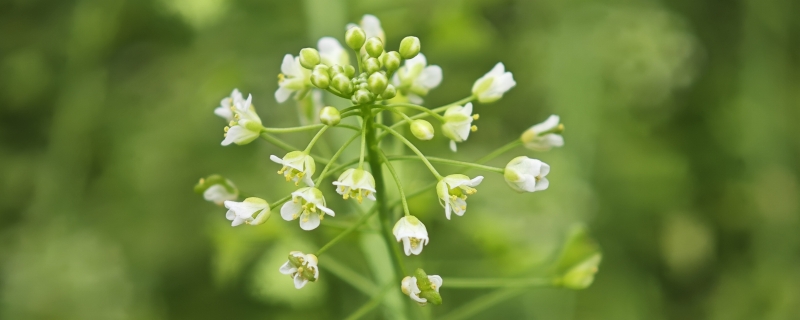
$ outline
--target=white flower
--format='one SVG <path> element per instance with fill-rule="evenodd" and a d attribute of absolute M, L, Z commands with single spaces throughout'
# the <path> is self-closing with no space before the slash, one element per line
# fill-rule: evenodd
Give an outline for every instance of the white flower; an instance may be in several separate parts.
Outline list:
<path fill-rule="evenodd" d="M 234 101 L 244 100 L 242 94 L 238 89 L 234 89 L 231 94 L 231 95 L 222 99 L 219 106 L 213 110 L 215 114 L 221 117 L 229 122 L 234 120 L 234 114 L 233 110 L 234 105 Z"/>
<path fill-rule="evenodd" d="M 513 158 L 506 166 L 504 172 L 504 178 L 511 188 L 519 192 L 533 192 L 547 189 L 549 185 L 549 181 L 545 176 L 550 172 L 550 166 L 542 161 L 524 156 Z"/>
<path fill-rule="evenodd" d="M 311 178 L 315 171 L 315 162 L 313 158 L 304 152 L 298 151 L 293 151 L 286 154 L 282 159 L 274 155 L 269 156 L 271 160 L 283 166 L 277 173 L 284 175 L 287 181 L 294 181 L 298 186 L 301 179 L 307 186 L 314 186 L 314 182 Z"/>
<path fill-rule="evenodd" d="M 225 137 L 221 144 L 225 146 L 229 145 L 233 143 L 240 145 L 248 144 L 257 138 L 260 134 L 263 127 L 260 117 L 257 114 L 252 103 L 252 95 L 248 95 L 248 97 L 245 101 L 236 89 L 232 95 L 232 106 L 229 108 L 233 114 L 233 120 L 229 123 L 230 127 L 225 127 Z M 215 109 L 215 114 L 221 114 L 222 112 L 217 113 Z"/>
<path fill-rule="evenodd" d="M 401 289 L 403 293 L 407 295 L 413 300 L 421 305 L 427 304 L 427 299 L 419 297 L 419 294 L 423 291 L 419 288 L 417 278 L 413 276 L 406 276 L 401 283 Z M 431 289 L 438 293 L 439 289 L 442 285 L 443 281 L 441 277 L 437 275 L 431 275 L 427 276 Z"/>
<path fill-rule="evenodd" d="M 338 194 L 342 195 L 345 200 L 349 198 L 354 198 L 360 203 L 362 202 L 364 197 L 374 201 L 376 200 L 374 194 L 376 191 L 374 178 L 371 173 L 362 169 L 356 169 L 350 168 L 341 174 L 338 180 L 333 182 L 333 185 L 337 186 L 336 190 Z"/>
<path fill-rule="evenodd" d="M 547 120 L 531 127 L 522 134 L 521 138 L 526 148 L 536 151 L 547 151 L 554 147 L 560 147 L 564 145 L 564 139 L 559 133 L 563 131 L 563 127 L 560 123 L 560 118 L 556 115 L 551 115 Z"/>
<path fill-rule="evenodd" d="M 280 267 L 279 272 L 283 274 L 289 275 L 293 278 L 296 289 L 300 289 L 306 285 L 309 281 L 314 282 L 319 278 L 318 259 L 314 254 L 304 254 L 298 251 L 292 251 L 289 256 L 289 260 Z"/>
<path fill-rule="evenodd" d="M 227 209 L 226 218 L 232 221 L 232 226 L 237 226 L 242 224 L 257 225 L 261 224 L 269 218 L 271 210 L 268 203 L 262 199 L 254 197 L 250 197 L 241 202 L 229 201 L 225 201 L 224 204 Z M 255 218 L 252 216 L 257 213 Z"/>
<path fill-rule="evenodd" d="M 312 230 L 318 227 L 325 214 L 335 216 L 334 211 L 326 207 L 326 202 L 322 193 L 319 189 L 311 187 L 303 187 L 292 193 L 292 201 L 286 202 L 281 209 L 281 215 L 284 220 L 291 221 L 300 218 L 300 227 L 304 230 Z"/>
<path fill-rule="evenodd" d="M 398 220 L 393 229 L 393 233 L 397 241 L 402 241 L 404 247 L 404 251 L 407 256 L 410 256 L 411 254 L 418 255 L 422 252 L 423 246 L 428 244 L 429 240 L 427 231 L 425 226 L 419 219 L 412 215 L 408 216 L 405 216 Z"/>
<path fill-rule="evenodd" d="M 206 201 L 212 202 L 218 205 L 222 205 L 226 201 L 230 200 L 234 200 L 238 198 L 239 193 L 238 189 L 234 186 L 232 182 L 228 180 L 228 187 L 222 184 L 216 184 L 209 187 L 203 192 L 203 196 Z"/>
<path fill-rule="evenodd" d="M 281 74 L 279 74 L 279 87 L 275 93 L 275 97 L 278 103 L 284 103 L 293 93 L 298 92 L 299 95 L 307 91 L 311 84 L 310 79 L 311 71 L 302 67 L 299 61 L 299 57 L 294 57 L 290 54 L 285 55 L 281 65 Z"/>
<path fill-rule="evenodd" d="M 472 90 L 473 95 L 482 103 L 490 103 L 499 100 L 503 95 L 506 92 L 516 85 L 513 76 L 510 72 L 506 72 L 503 63 L 497 63 L 493 69 L 474 83 Z"/>
<path fill-rule="evenodd" d="M 443 115 L 445 121 L 442 125 L 442 133 L 451 140 L 450 145 L 450 149 L 455 152 L 457 149 L 456 142 L 462 142 L 468 139 L 470 131 L 477 131 L 477 126 L 472 125 L 473 120 L 478 119 L 478 115 L 472 115 L 473 108 L 472 103 L 468 103 L 462 107 L 460 106 L 453 106 L 448 108 Z"/>
<path fill-rule="evenodd" d="M 405 63 L 395 74 L 392 79 L 394 86 L 408 97 L 409 101 L 416 104 L 422 104 L 423 101 L 422 96 L 426 96 L 430 90 L 437 87 L 442 82 L 442 68 L 436 65 L 428 66 L 425 56 L 421 53 L 413 58 L 405 61 Z"/>
<path fill-rule="evenodd" d="M 456 215 L 461 216 L 465 213 L 467 206 L 467 196 L 478 192 L 474 187 L 479 185 L 483 179 L 482 175 L 471 179 L 467 175 L 459 174 L 453 174 L 445 177 L 439 181 L 436 188 L 440 203 L 445 209 L 446 218 L 449 220 L 451 217 L 451 212 L 455 212 Z"/>
<path fill-rule="evenodd" d="M 346 30 L 356 26 L 360 26 L 364 31 L 366 35 L 366 39 L 373 37 L 377 37 L 381 39 L 383 43 L 386 43 L 386 37 L 384 32 L 381 26 L 380 20 L 374 15 L 367 14 L 362 17 L 362 19 L 358 25 L 350 23 L 346 26 Z"/>
<path fill-rule="evenodd" d="M 324 37 L 319 40 L 317 45 L 321 60 L 322 63 L 331 67 L 335 65 L 345 66 L 349 64 L 349 57 L 346 50 L 341 45 L 338 40 L 332 37 Z"/>

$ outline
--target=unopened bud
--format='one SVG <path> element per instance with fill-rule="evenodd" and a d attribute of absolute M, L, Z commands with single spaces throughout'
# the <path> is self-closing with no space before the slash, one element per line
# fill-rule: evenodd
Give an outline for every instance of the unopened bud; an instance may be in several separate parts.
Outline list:
<path fill-rule="evenodd" d="M 358 105 L 362 105 L 367 104 L 372 102 L 374 98 L 373 99 L 374 95 L 372 93 L 365 89 L 360 89 L 355 92 L 354 97 L 357 102 Z"/>
<path fill-rule="evenodd" d="M 406 59 L 410 59 L 415 57 L 420 51 L 421 46 L 418 38 L 413 36 L 409 36 L 404 38 L 401 42 L 399 52 L 402 58 Z"/>
<path fill-rule="evenodd" d="M 332 76 L 336 76 L 335 75 L 340 73 L 344 73 L 344 68 L 341 66 L 337 64 L 330 68 L 329 74 Z"/>
<path fill-rule="evenodd" d="M 330 106 L 326 106 L 321 110 L 319 116 L 321 124 L 322 123 L 329 126 L 335 126 L 340 123 L 341 117 L 340 112 L 334 107 Z"/>
<path fill-rule="evenodd" d="M 367 73 L 370 74 L 374 73 L 380 70 L 380 64 L 377 58 L 368 58 L 364 63 Z"/>
<path fill-rule="evenodd" d="M 350 48 L 354 50 L 359 51 L 364 44 L 366 37 L 364 30 L 359 27 L 353 27 L 348 29 L 345 35 L 345 42 Z"/>
<path fill-rule="evenodd" d="M 330 84 L 330 80 L 331 80 L 327 72 L 323 72 L 315 70 L 312 73 L 310 80 L 313 85 L 321 89 L 327 89 Z"/>
<path fill-rule="evenodd" d="M 392 72 L 396 70 L 400 67 L 401 61 L 402 59 L 400 54 L 396 51 L 389 51 L 383 58 L 383 64 L 387 71 Z"/>
<path fill-rule="evenodd" d="M 410 126 L 412 134 L 418 139 L 424 141 L 432 139 L 434 136 L 434 129 L 431 123 L 425 120 L 418 119 L 411 122 Z"/>
<path fill-rule="evenodd" d="M 397 92 L 395 87 L 389 83 L 381 95 L 382 98 L 385 99 L 391 99 L 395 97 Z"/>
<path fill-rule="evenodd" d="M 335 75 L 331 81 L 331 85 L 342 94 L 349 95 L 352 91 L 352 85 L 350 79 L 345 74 L 341 73 Z"/>
<path fill-rule="evenodd" d="M 383 52 L 384 48 L 383 43 L 380 38 L 374 37 L 372 37 L 366 40 L 365 49 L 370 56 L 374 58 L 378 58 Z"/>
<path fill-rule="evenodd" d="M 388 79 L 384 74 L 380 72 L 376 72 L 369 76 L 368 81 L 368 88 L 373 94 L 379 95 L 384 92 L 388 84 Z"/>
<path fill-rule="evenodd" d="M 566 288 L 578 290 L 587 288 L 591 285 L 598 270 L 598 267 L 603 256 L 599 253 L 595 253 L 577 265 L 572 268 L 565 274 L 561 280 L 561 285 Z"/>
<path fill-rule="evenodd" d="M 300 51 L 299 61 L 302 66 L 307 69 L 312 69 L 320 63 L 320 57 L 319 53 L 316 49 L 312 48 L 305 48 Z"/>
<path fill-rule="evenodd" d="M 348 78 L 352 78 L 355 74 L 355 68 L 351 65 L 346 65 L 344 68 L 344 73 Z"/>

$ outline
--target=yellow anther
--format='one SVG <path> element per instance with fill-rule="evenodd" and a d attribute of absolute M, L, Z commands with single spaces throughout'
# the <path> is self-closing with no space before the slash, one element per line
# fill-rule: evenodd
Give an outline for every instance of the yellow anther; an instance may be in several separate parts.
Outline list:
<path fill-rule="evenodd" d="M 286 174 L 285 179 L 287 182 L 291 180 L 292 179 L 291 175 L 287 175 Z"/>
<path fill-rule="evenodd" d="M 299 172 L 295 175 L 299 178 L 302 178 L 303 177 L 305 173 L 303 172 Z"/>
<path fill-rule="evenodd" d="M 236 122 L 232 120 L 232 121 L 229 122 L 229 126 L 231 126 L 231 127 L 236 125 Z"/>
<path fill-rule="evenodd" d="M 476 132 L 478 129 L 476 125 L 472 125 L 470 129 L 472 132 Z"/>
<path fill-rule="evenodd" d="M 240 116 L 237 112 L 234 116 L 235 121 L 236 120 L 239 120 L 240 118 Z"/>
<path fill-rule="evenodd" d="M 204 184 L 205 183 L 205 179 L 204 178 L 200 178 L 199 183 L 200 184 Z"/>
<path fill-rule="evenodd" d="M 224 128 L 224 132 L 227 133 L 230 129 L 231 128 L 227 126 L 225 127 Z"/>
<path fill-rule="evenodd" d="M 459 207 L 463 210 L 467 210 L 465 209 L 468 207 L 464 206 Z"/>
<path fill-rule="evenodd" d="M 359 194 L 356 198 L 359 204 L 361 204 L 363 200 L 363 197 Z"/>
<path fill-rule="evenodd" d="M 324 214 L 320 214 L 320 220 L 323 220 L 325 216 Z"/>
<path fill-rule="evenodd" d="M 299 268 L 298 266 L 297 273 L 301 273 L 302 274 L 304 270 L 304 267 L 300 266 Z"/>
<path fill-rule="evenodd" d="M 349 193 L 344 193 L 343 195 L 343 199 L 347 200 L 349 197 L 350 196 Z"/>
<path fill-rule="evenodd" d="M 480 118 L 479 114 L 475 114 L 471 117 L 475 120 L 478 120 Z"/>
<path fill-rule="evenodd" d="M 278 75 L 278 81 L 280 84 L 283 80 L 284 82 L 285 76 L 285 75 L 281 73 L 279 74 Z"/>

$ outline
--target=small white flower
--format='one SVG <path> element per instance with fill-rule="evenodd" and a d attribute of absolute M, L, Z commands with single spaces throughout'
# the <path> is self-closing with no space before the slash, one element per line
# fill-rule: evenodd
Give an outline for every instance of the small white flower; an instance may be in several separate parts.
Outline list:
<path fill-rule="evenodd" d="M 503 63 L 497 63 L 493 69 L 474 83 L 472 90 L 473 95 L 478 98 L 478 101 L 482 103 L 490 103 L 499 100 L 503 95 L 506 92 L 516 85 L 512 73 L 506 72 Z"/>
<path fill-rule="evenodd" d="M 519 192 L 532 192 L 544 190 L 548 188 L 549 182 L 546 176 L 550 170 L 550 166 L 542 161 L 524 156 L 513 158 L 506 166 L 504 172 L 504 178 L 511 188 Z"/>
<path fill-rule="evenodd" d="M 364 31 L 366 35 L 366 39 L 373 37 L 377 37 L 381 39 L 383 43 L 386 43 L 386 37 L 384 32 L 381 26 L 380 20 L 374 15 L 367 14 L 362 17 L 362 19 L 358 25 L 351 23 L 346 26 L 346 30 L 356 26 L 360 26 Z"/>
<path fill-rule="evenodd" d="M 467 139 L 471 131 L 476 131 L 478 127 L 471 124 L 474 120 L 478 119 L 478 115 L 472 115 L 473 108 L 472 103 L 468 103 L 462 107 L 460 106 L 453 106 L 448 108 L 443 115 L 445 121 L 442 125 L 442 133 L 451 140 L 450 144 L 450 148 L 454 153 L 457 149 L 456 142 L 463 142 Z"/>
<path fill-rule="evenodd" d="M 280 267 L 279 272 L 286 275 L 289 275 L 293 278 L 296 289 L 300 289 L 306 285 L 309 281 L 314 282 L 319 279 L 318 258 L 312 254 L 304 254 L 298 251 L 292 251 L 289 256 L 289 260 Z"/>
<path fill-rule="evenodd" d="M 275 97 L 278 103 L 284 103 L 293 93 L 298 92 L 298 95 L 301 95 L 307 91 L 311 85 L 310 80 L 311 71 L 302 67 L 299 61 L 299 57 L 294 57 L 290 54 L 285 55 L 281 65 L 281 74 L 279 74 L 279 87 L 275 93 Z"/>
<path fill-rule="evenodd" d="M 333 185 L 337 186 L 336 190 L 345 200 L 349 198 L 354 198 L 360 203 L 362 202 L 364 197 L 374 201 L 376 200 L 374 194 L 376 191 L 374 178 L 371 173 L 362 169 L 358 169 L 350 168 L 341 174 L 338 180 L 333 182 Z"/>
<path fill-rule="evenodd" d="M 226 201 L 231 200 L 235 200 L 238 198 L 239 192 L 237 188 L 233 184 L 231 181 L 227 180 L 228 187 L 222 184 L 216 184 L 209 187 L 203 192 L 203 196 L 206 201 L 212 202 L 218 205 L 222 205 Z"/>
<path fill-rule="evenodd" d="M 427 304 L 428 300 L 419 296 L 422 291 L 418 286 L 418 282 L 416 277 L 412 276 L 406 276 L 401 283 L 401 289 L 403 293 L 407 295 L 413 300 L 421 305 Z M 427 276 L 428 280 L 431 284 L 431 289 L 438 293 L 440 288 L 443 284 L 443 280 L 440 276 L 436 275 Z"/>
<path fill-rule="evenodd" d="M 392 79 L 393 85 L 405 95 L 407 96 L 410 102 L 417 104 L 423 104 L 422 97 L 427 95 L 430 90 L 437 87 L 441 82 L 443 77 L 441 67 L 435 65 L 427 66 L 427 62 L 425 57 L 421 52 L 413 58 L 405 61 L 405 63 L 395 74 Z"/>
<path fill-rule="evenodd" d="M 282 165 L 281 169 L 277 173 L 284 175 L 287 181 L 294 181 L 298 186 L 301 179 L 307 186 L 314 186 L 314 182 L 311 178 L 315 171 L 315 162 L 313 158 L 304 152 L 298 151 L 293 151 L 286 154 L 282 159 L 274 155 L 269 156 L 272 161 Z"/>
<path fill-rule="evenodd" d="M 326 202 L 322 193 L 319 189 L 311 187 L 303 187 L 292 193 L 292 201 L 286 202 L 281 209 L 281 215 L 284 220 L 291 221 L 300 218 L 300 227 L 304 230 L 312 230 L 318 227 L 325 214 L 335 216 L 334 211 L 326 207 Z"/>
<path fill-rule="evenodd" d="M 412 215 L 408 216 L 405 216 L 398 220 L 393 229 L 393 233 L 397 241 L 402 241 L 404 247 L 404 251 L 407 256 L 410 256 L 411 254 L 418 255 L 422 252 L 423 246 L 428 244 L 429 240 L 427 231 L 425 226 L 419 219 Z"/>
<path fill-rule="evenodd" d="M 476 193 L 477 191 L 474 187 L 478 186 L 484 178 L 482 176 L 478 176 L 472 179 L 465 175 L 461 174 L 453 174 L 445 177 L 439 181 L 436 188 L 440 203 L 445 209 L 446 218 L 449 220 L 451 217 L 451 212 L 455 212 L 456 215 L 461 216 L 465 213 L 467 206 L 466 201 L 469 195 Z"/>
<path fill-rule="evenodd" d="M 250 197 L 241 202 L 229 201 L 225 201 L 224 204 L 227 209 L 226 218 L 231 221 L 234 227 L 242 224 L 257 225 L 261 224 L 269 218 L 271 210 L 268 203 L 262 199 L 254 197 Z M 253 214 L 257 214 L 255 218 L 253 218 Z"/>
<path fill-rule="evenodd" d="M 216 115 L 221 117 L 229 122 L 234 120 L 234 113 L 232 109 L 234 106 L 234 101 L 244 100 L 242 94 L 238 89 L 234 89 L 231 94 L 231 95 L 222 99 L 219 106 L 213 110 Z"/>
<path fill-rule="evenodd" d="M 231 100 L 233 105 L 229 108 L 233 114 L 232 119 L 229 124 L 231 126 L 225 128 L 225 137 L 221 144 L 224 146 L 234 143 L 238 145 L 244 145 L 249 143 L 256 139 L 260 134 L 263 127 L 260 117 L 257 114 L 252 103 L 252 95 L 248 95 L 246 100 L 242 99 L 241 94 L 235 94 L 239 91 L 234 90 Z M 223 112 L 214 112 L 219 115 Z"/>
<path fill-rule="evenodd" d="M 346 50 L 341 45 L 338 40 L 332 37 L 324 37 L 319 40 L 317 45 L 321 60 L 322 63 L 331 67 L 335 65 L 345 66 L 349 64 L 349 57 Z"/>
<path fill-rule="evenodd" d="M 560 147 L 564 145 L 564 139 L 559 133 L 563 131 L 563 127 L 560 123 L 560 118 L 556 115 L 551 115 L 547 120 L 531 127 L 522 134 L 521 138 L 526 148 L 536 151 L 547 151 L 554 147 Z"/>

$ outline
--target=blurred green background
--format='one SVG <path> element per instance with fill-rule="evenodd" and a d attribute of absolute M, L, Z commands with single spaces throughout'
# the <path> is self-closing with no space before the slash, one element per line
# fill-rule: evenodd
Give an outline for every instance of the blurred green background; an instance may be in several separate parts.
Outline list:
<path fill-rule="evenodd" d="M 480 319 L 800 319 L 800 238 L 798 171 L 800 120 L 800 2 L 787 0 L 696 1 L 432 0 L 348 0 L 263 1 L 253 0 L 1 0 L 0 11 L 0 319 L 297 319 L 340 319 L 370 299 L 325 269 L 326 259 L 348 265 L 369 280 L 382 277 L 369 272 L 382 262 L 370 255 L 376 234 L 349 237 L 322 257 L 322 280 L 298 291 L 277 270 L 290 250 L 314 250 L 341 231 L 333 224 L 308 233 L 276 216 L 262 226 L 230 228 L 222 210 L 191 192 L 199 177 L 219 172 L 243 189 L 273 201 L 291 192 L 267 156 L 285 153 L 261 140 L 246 146 L 221 147 L 223 121 L 211 112 L 234 87 L 254 95 L 254 103 L 266 126 L 292 126 L 299 123 L 293 102 L 278 105 L 273 97 L 282 56 L 316 44 L 319 36 L 343 37 L 344 25 L 369 12 L 381 18 L 391 49 L 406 35 L 418 35 L 429 63 L 442 66 L 445 80 L 425 101 L 433 108 L 468 96 L 472 82 L 501 60 L 519 83 L 499 103 L 477 106 L 479 130 L 452 155 L 442 137 L 418 144 L 426 154 L 474 161 L 555 112 L 566 125 L 566 146 L 543 154 L 517 148 L 491 163 L 500 167 L 517 154 L 539 158 L 553 166 L 548 191 L 532 194 L 513 194 L 499 175 L 487 175 L 465 216 L 446 221 L 433 194 L 411 200 L 412 211 L 425 222 L 433 240 L 422 256 L 405 259 L 407 265 L 445 276 L 442 306 L 423 309 L 434 318 L 462 308 L 488 291 L 447 289 L 447 276 L 529 277 L 551 260 L 573 224 L 584 224 L 603 248 L 604 259 L 593 287 L 580 292 L 535 288 L 470 317 Z M 432 182 L 420 164 L 405 162 L 402 169 L 409 190 Z M 353 221 L 357 213 L 329 188 L 326 192 L 339 221 Z M 303 146 L 310 135 L 296 134 L 286 139 Z M 349 134 L 334 129 L 327 142 L 339 141 Z M 366 318 L 390 317 L 381 307 Z"/>

